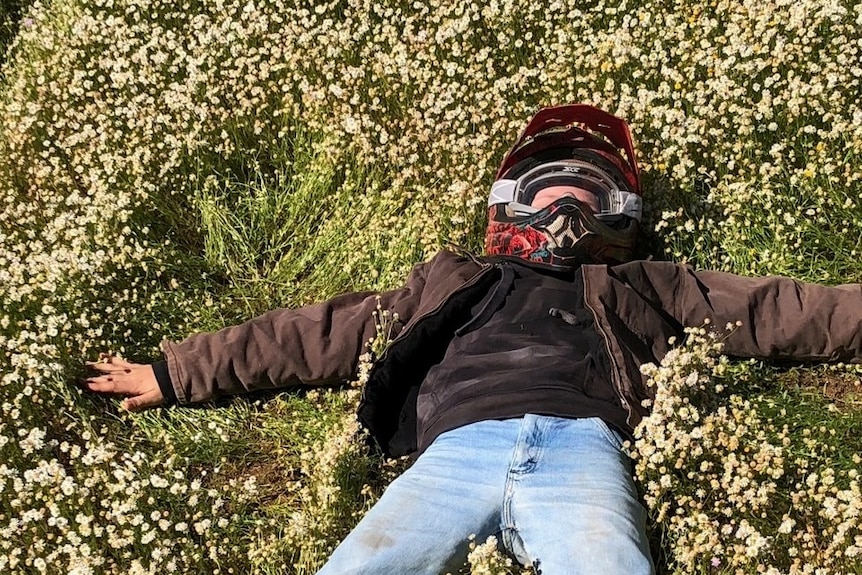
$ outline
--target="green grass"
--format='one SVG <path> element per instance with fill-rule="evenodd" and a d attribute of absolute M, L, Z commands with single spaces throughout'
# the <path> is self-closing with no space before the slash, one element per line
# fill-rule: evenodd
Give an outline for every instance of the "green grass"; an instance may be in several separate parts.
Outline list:
<path fill-rule="evenodd" d="M 20 476 L 50 462 L 77 482 L 70 496 L 49 482 L 13 498 L 12 480 L 0 476 L 0 531 L 14 518 L 64 496 L 63 517 L 72 522 L 80 509 L 123 531 L 127 518 L 109 512 L 125 495 L 105 492 L 113 484 L 130 491 L 143 518 L 168 505 L 170 545 L 148 540 L 140 525 L 95 572 L 129 572 L 133 562 L 169 548 L 181 572 L 311 573 L 379 493 L 393 472 L 365 450 L 361 437 L 346 442 L 354 399 L 347 391 L 293 390 L 131 415 L 118 411 L 116 399 L 86 395 L 74 386 L 84 361 L 110 349 L 142 363 L 159 357 L 158 342 L 230 325 L 275 307 L 304 305 L 349 290 L 384 289 L 398 285 L 412 266 L 451 242 L 481 251 L 486 193 L 500 157 L 536 108 L 571 101 L 589 101 L 629 119 L 644 170 L 647 209 L 641 253 L 744 274 L 779 273 L 830 284 L 859 281 L 862 244 L 860 82 L 846 63 L 858 61 L 858 7 L 805 2 L 801 24 L 786 7 L 641 0 L 625 6 L 591 2 L 473 5 L 454 2 L 417 7 L 403 2 L 315 5 L 321 14 L 291 4 L 226 2 L 222 8 L 207 2 L 55 0 L 32 7 L 33 23 L 18 27 L 30 3 L 13 0 L 0 4 L 0 55 L 12 45 L 0 79 L 0 383 L 0 461 Z M 855 372 L 739 366 L 740 384 L 766 422 L 793 430 L 789 452 L 814 467 L 857 470 L 862 416 Z M 22 554 L 55 547 L 60 533 L 36 523 L 3 539 Z M 195 481 L 218 492 L 192 505 L 188 495 L 148 481 L 151 474 L 170 476 L 184 490 Z M 195 516 L 229 523 L 183 536 L 173 526 Z M 116 448 L 111 457 L 95 462 L 81 456 L 102 440 Z M 11 550 L 0 543 L 0 572 L 34 573 L 33 565 L 3 565 Z M 18 442 L 33 430 L 45 430 L 45 444 L 27 452 Z M 675 533 L 657 525 L 652 536 L 666 554 Z M 101 557 L 107 539 L 83 534 L 83 545 Z M 247 498 L 237 486 L 256 475 L 258 490 Z M 53 558 L 48 573 L 72 569 L 68 560 Z M 708 557 L 690 572 L 714 573 Z M 673 558 L 662 556 L 659 568 L 668 572 Z M 848 559 L 844 572 L 861 572 Z"/>

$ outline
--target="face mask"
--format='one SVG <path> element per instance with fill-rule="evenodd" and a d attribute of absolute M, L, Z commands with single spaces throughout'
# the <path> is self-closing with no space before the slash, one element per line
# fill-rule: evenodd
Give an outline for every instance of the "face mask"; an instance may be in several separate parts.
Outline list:
<path fill-rule="evenodd" d="M 571 196 L 558 199 L 546 207 L 528 215 L 507 212 L 505 204 L 497 204 L 490 207 L 489 224 L 486 235 L 486 254 L 491 255 L 506 255 L 563 268 L 571 268 L 586 263 L 616 263 L 631 260 L 634 235 L 631 226 L 637 226 L 635 219 L 624 218 L 625 230 L 617 230 L 608 223 L 598 220 L 587 206 Z"/>

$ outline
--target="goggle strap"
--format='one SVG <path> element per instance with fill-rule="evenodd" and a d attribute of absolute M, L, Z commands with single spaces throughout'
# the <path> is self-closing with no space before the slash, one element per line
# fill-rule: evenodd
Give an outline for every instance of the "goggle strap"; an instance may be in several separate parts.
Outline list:
<path fill-rule="evenodd" d="M 643 201 L 641 196 L 631 192 L 620 191 L 619 195 L 622 203 L 620 207 L 619 213 L 630 217 L 638 221 L 641 221 L 642 215 L 642 207 Z"/>
<path fill-rule="evenodd" d="M 489 206 L 500 203 L 508 203 L 513 202 L 516 188 L 518 183 L 516 180 L 502 179 L 493 183 L 489 197 L 488 204 Z"/>

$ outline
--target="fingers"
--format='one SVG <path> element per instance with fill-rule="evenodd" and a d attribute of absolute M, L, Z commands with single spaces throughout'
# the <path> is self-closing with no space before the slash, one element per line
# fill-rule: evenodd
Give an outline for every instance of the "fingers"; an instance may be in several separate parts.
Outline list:
<path fill-rule="evenodd" d="M 154 390 L 135 397 L 125 399 L 121 404 L 122 408 L 129 411 L 138 411 L 144 409 L 158 406 L 162 404 L 164 399 L 160 391 L 158 390 Z"/>
<path fill-rule="evenodd" d="M 121 358 L 110 356 L 106 359 L 106 363 L 115 367 L 118 369 L 129 369 L 134 366 L 141 365 L 129 362 Z"/>
<path fill-rule="evenodd" d="M 142 365 L 140 364 L 135 364 L 113 356 L 102 354 L 101 353 L 99 361 L 94 362 L 90 361 L 86 362 L 87 366 L 97 371 L 104 373 L 128 373 L 133 369 Z"/>
<path fill-rule="evenodd" d="M 101 378 L 88 378 L 83 381 L 83 384 L 88 390 L 103 393 L 119 393 L 116 389 L 116 383 L 110 378 L 105 379 Z"/>
<path fill-rule="evenodd" d="M 139 394 L 147 390 L 143 388 L 143 382 L 132 373 L 121 373 L 123 372 L 88 378 L 84 380 L 84 384 L 89 390 L 103 393 L 126 394 Z"/>

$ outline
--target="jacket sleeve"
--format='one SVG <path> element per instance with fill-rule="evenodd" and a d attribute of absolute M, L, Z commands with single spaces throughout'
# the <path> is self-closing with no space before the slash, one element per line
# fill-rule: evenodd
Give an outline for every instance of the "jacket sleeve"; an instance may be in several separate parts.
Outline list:
<path fill-rule="evenodd" d="M 830 287 L 802 282 L 784 277 L 749 278 L 726 273 L 706 271 L 696 272 L 685 266 L 676 266 L 679 275 L 673 299 L 675 314 L 684 326 L 699 326 L 708 318 L 719 331 L 728 323 L 742 322 L 725 340 L 724 353 L 738 357 L 814 361 L 836 361 L 859 362 L 862 358 L 862 288 L 858 284 Z"/>
<path fill-rule="evenodd" d="M 203 402 L 223 395 L 302 384 L 323 384 L 346 380 L 354 376 L 359 357 L 365 350 L 366 342 L 375 335 L 376 326 L 373 313 L 377 308 L 379 296 L 381 308 L 398 313 L 403 322 L 408 320 L 418 305 L 425 281 L 426 263 L 414 267 L 404 287 L 386 292 L 357 292 L 344 294 L 321 303 L 296 309 L 282 309 L 271 311 L 242 324 L 214 332 L 194 335 L 179 343 L 164 340 L 162 347 L 172 385 L 179 403 Z"/>

